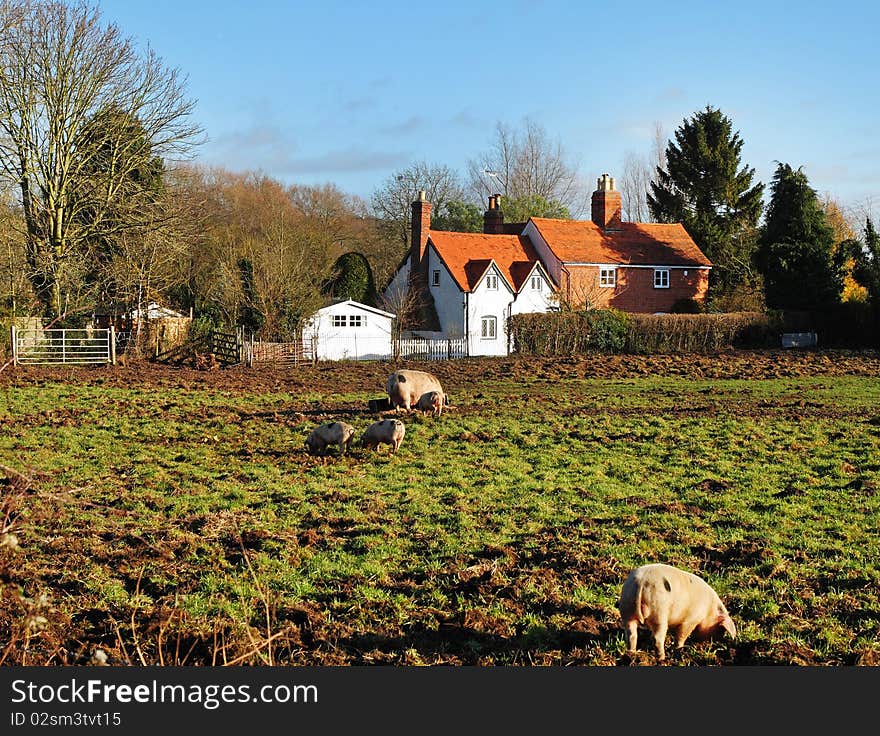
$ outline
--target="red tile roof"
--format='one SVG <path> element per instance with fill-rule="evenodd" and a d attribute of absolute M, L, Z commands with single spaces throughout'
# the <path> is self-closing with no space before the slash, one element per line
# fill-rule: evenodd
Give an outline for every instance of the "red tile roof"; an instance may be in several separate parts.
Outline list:
<path fill-rule="evenodd" d="M 503 277 L 515 292 L 519 291 L 538 259 L 537 253 L 528 237 L 519 235 L 499 234 L 463 233 L 430 230 L 429 239 L 456 282 L 463 291 L 472 291 L 493 260 Z"/>
<path fill-rule="evenodd" d="M 643 265 L 698 266 L 708 266 L 712 265 L 680 223 L 672 224 L 621 223 L 620 229 L 606 231 L 591 221 L 562 220 L 532 217 L 532 221 L 554 254 L 563 262 Z"/>

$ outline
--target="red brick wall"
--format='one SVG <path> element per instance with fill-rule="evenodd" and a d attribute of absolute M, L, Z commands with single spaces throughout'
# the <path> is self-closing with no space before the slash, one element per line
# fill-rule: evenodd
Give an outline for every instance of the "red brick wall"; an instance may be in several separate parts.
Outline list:
<path fill-rule="evenodd" d="M 427 288 L 427 264 L 426 249 L 431 223 L 431 217 L 432 203 L 422 200 L 418 200 L 412 203 L 411 235 L 412 269 L 410 279 L 421 279 L 423 285 Z"/>
<path fill-rule="evenodd" d="M 622 197 L 620 193 L 615 190 L 598 190 L 592 193 L 591 202 L 591 218 L 593 222 L 603 228 L 611 228 L 620 227 L 621 223 L 622 201 Z"/>
<path fill-rule="evenodd" d="M 615 287 L 599 288 L 599 266 L 569 266 L 570 282 L 563 277 L 563 289 L 567 291 L 567 298 L 578 306 L 587 300 L 599 308 L 613 308 L 629 312 L 668 312 L 678 299 L 694 299 L 701 302 L 705 299 L 708 287 L 708 270 L 669 268 L 670 288 L 654 288 L 654 269 L 617 267 Z M 688 276 L 683 275 L 686 269 Z"/>

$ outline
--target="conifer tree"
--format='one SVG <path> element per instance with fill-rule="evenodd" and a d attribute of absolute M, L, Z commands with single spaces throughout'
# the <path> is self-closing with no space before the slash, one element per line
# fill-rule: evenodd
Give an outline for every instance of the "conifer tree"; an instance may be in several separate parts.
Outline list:
<path fill-rule="evenodd" d="M 353 252 L 348 252 L 341 255 L 334 264 L 333 275 L 326 287 L 326 292 L 335 299 L 350 299 L 371 306 L 375 306 L 376 300 L 376 290 L 369 262 L 361 253 Z"/>
<path fill-rule="evenodd" d="M 842 288 L 842 257 L 835 254 L 834 234 L 815 192 L 801 167 L 795 170 L 788 164 L 778 163 L 771 187 L 771 197 L 755 260 L 764 278 L 767 305 L 772 308 L 807 310 L 827 308 L 838 302 Z"/>
<path fill-rule="evenodd" d="M 858 284 L 866 289 L 870 300 L 880 311 L 880 236 L 877 232 L 869 216 L 866 220 L 863 242 L 855 238 L 844 241 L 840 247 L 846 257 L 852 258 L 853 264 L 853 277 Z"/>
<path fill-rule="evenodd" d="M 741 164 L 743 141 L 738 132 L 733 132 L 731 120 L 718 109 L 708 106 L 682 122 L 666 149 L 666 168 L 656 167 L 656 180 L 651 181 L 647 201 L 652 217 L 659 222 L 681 222 L 699 247 L 713 263 L 710 286 L 713 291 L 726 291 L 747 280 L 751 269 L 751 258 L 755 245 L 754 233 L 762 210 L 763 182 L 753 183 L 755 169 Z"/>

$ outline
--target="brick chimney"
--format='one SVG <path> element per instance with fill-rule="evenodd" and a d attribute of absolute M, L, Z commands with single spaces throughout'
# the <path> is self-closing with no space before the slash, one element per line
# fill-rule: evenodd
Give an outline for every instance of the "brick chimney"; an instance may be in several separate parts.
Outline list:
<path fill-rule="evenodd" d="M 620 228 L 621 224 L 622 198 L 619 192 L 615 189 L 613 177 L 606 173 L 598 178 L 597 190 L 593 192 L 591 202 L 592 221 L 604 229 Z"/>
<path fill-rule="evenodd" d="M 428 266 L 426 254 L 426 249 L 429 232 L 431 225 L 431 214 L 432 204 L 426 200 L 426 194 L 425 190 L 420 190 L 417 200 L 412 203 L 411 235 L 411 276 L 415 275 L 416 271 L 422 272 L 423 284 L 427 287 L 427 270 Z"/>
<path fill-rule="evenodd" d="M 501 199 L 501 194 L 497 194 L 489 196 L 489 205 L 484 214 L 484 219 L 483 230 L 484 234 L 499 234 L 503 233 L 503 212 L 500 205 Z"/>

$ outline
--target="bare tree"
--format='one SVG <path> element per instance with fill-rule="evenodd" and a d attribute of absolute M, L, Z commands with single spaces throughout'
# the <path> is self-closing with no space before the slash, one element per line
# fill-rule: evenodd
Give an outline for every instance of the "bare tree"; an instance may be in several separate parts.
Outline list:
<path fill-rule="evenodd" d="M 404 247 L 400 249 L 402 254 L 410 246 L 410 228 L 411 206 L 417 197 L 419 191 L 423 189 L 435 213 L 442 211 L 449 201 L 465 199 L 464 189 L 457 173 L 445 165 L 435 164 L 420 161 L 389 176 L 385 181 L 374 193 L 371 200 L 374 214 L 385 223 L 392 237 L 397 236 Z"/>
<path fill-rule="evenodd" d="M 501 122 L 497 123 L 494 139 L 490 143 L 489 148 L 467 163 L 472 194 L 482 203 L 489 195 L 497 193 L 508 199 L 539 199 L 560 204 L 574 214 L 583 210 L 584 198 L 576 166 L 572 164 L 560 141 L 551 141 L 542 125 L 526 117 L 521 130 L 516 130 Z"/>
<path fill-rule="evenodd" d="M 416 326 L 418 321 L 418 316 L 425 305 L 423 292 L 417 289 L 409 288 L 408 282 L 390 286 L 384 293 L 379 295 L 379 308 L 396 315 L 392 328 L 392 338 L 396 343 L 406 331 Z"/>
<path fill-rule="evenodd" d="M 619 178 L 623 210 L 623 220 L 631 222 L 653 222 L 653 217 L 647 204 L 647 195 L 651 181 L 656 175 L 657 167 L 665 169 L 666 164 L 665 149 L 667 140 L 662 124 L 655 120 L 653 131 L 651 150 L 646 154 L 639 154 L 630 150 L 625 154 L 622 174 Z"/>
<path fill-rule="evenodd" d="M 2 311 L 7 312 L 13 317 L 17 316 L 21 308 L 32 302 L 32 293 L 27 275 L 27 269 L 23 236 L 23 223 L 20 210 L 15 207 L 10 190 L 0 190 L 0 298 L 2 298 Z"/>
<path fill-rule="evenodd" d="M 622 174 L 619 178 L 623 212 L 623 220 L 630 222 L 649 222 L 650 215 L 647 204 L 646 195 L 651 179 L 651 168 L 647 157 L 638 154 L 630 150 L 625 154 Z"/>
<path fill-rule="evenodd" d="M 201 209 L 201 232 L 194 245 L 181 253 L 176 270 L 195 310 L 227 325 L 243 324 L 268 339 L 289 339 L 295 336 L 303 320 L 323 304 L 322 285 L 330 275 L 336 246 L 335 231 L 329 228 L 325 210 L 304 212 L 291 198 L 289 189 L 276 180 L 253 172 L 235 173 L 218 168 L 186 167 L 177 175 L 176 198 L 189 201 L 188 210 Z"/>
<path fill-rule="evenodd" d="M 156 157 L 184 157 L 195 144 L 199 128 L 188 120 L 194 103 L 185 98 L 180 72 L 166 67 L 151 49 L 143 53 L 112 24 L 104 25 L 97 10 L 82 2 L 71 4 L 49 0 L 34 0 L 2 7 L 3 16 L 0 61 L 0 172 L 19 186 L 26 227 L 26 250 L 33 286 L 49 314 L 61 314 L 68 271 L 94 238 L 108 238 L 130 229 L 152 226 L 161 221 L 154 210 L 157 195 L 153 186 L 140 185 L 139 171 L 154 165 Z"/>

